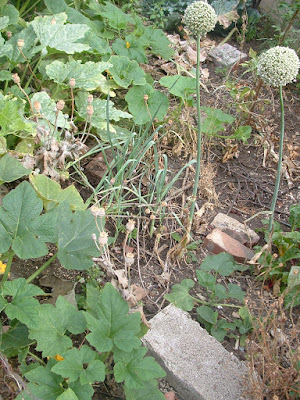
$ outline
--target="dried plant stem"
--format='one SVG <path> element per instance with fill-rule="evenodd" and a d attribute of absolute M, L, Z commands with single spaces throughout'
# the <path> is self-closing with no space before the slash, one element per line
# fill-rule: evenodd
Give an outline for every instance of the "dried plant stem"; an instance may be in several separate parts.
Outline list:
<path fill-rule="evenodd" d="M 283 101 L 282 86 L 279 86 L 280 99 L 281 115 L 281 129 L 280 134 L 279 149 L 278 158 L 277 173 L 274 191 L 270 210 L 271 212 L 271 216 L 270 216 L 268 229 L 269 233 L 271 233 L 273 226 L 274 215 L 275 207 L 277 199 L 281 176 L 282 162 L 283 149 L 284 133 L 284 106 Z"/>

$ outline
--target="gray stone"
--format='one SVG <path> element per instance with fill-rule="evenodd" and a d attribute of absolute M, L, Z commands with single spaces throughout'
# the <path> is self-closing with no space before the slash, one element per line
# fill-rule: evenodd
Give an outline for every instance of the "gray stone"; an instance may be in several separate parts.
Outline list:
<path fill-rule="evenodd" d="M 211 223 L 212 228 L 218 228 L 243 244 L 247 246 L 252 246 L 259 241 L 259 237 L 254 231 L 235 219 L 223 213 L 218 213 L 215 217 Z"/>
<path fill-rule="evenodd" d="M 224 67 L 228 68 L 241 61 L 246 59 L 247 58 L 247 54 L 241 52 L 236 48 L 226 43 L 225 44 L 217 46 L 217 47 L 210 51 L 209 55 L 212 59 L 216 67 Z"/>
<path fill-rule="evenodd" d="M 142 340 L 151 353 L 165 370 L 167 374 L 167 379 L 174 388 L 182 400 L 242 400 L 245 386 L 245 378 L 247 374 L 247 366 L 231 354 L 215 339 L 208 334 L 198 323 L 190 318 L 189 314 L 173 306 L 169 305 L 155 316 L 150 322 L 151 328 Z"/>

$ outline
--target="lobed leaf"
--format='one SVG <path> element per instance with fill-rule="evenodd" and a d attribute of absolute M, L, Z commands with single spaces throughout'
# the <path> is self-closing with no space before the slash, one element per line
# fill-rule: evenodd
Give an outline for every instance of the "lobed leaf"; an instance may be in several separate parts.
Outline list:
<path fill-rule="evenodd" d="M 185 311 L 190 311 L 193 309 L 194 305 L 194 301 L 193 297 L 189 294 L 190 289 L 194 287 L 194 282 L 190 279 L 185 279 L 179 284 L 175 284 L 172 288 L 172 292 L 169 294 L 165 295 L 165 298 L 171 303 Z"/>
<path fill-rule="evenodd" d="M 135 60 L 131 60 L 127 57 L 121 56 L 112 56 L 109 60 L 112 66 L 109 71 L 116 83 L 120 86 L 124 88 L 128 88 L 131 84 L 136 85 L 142 85 L 146 84 L 145 73 Z"/>
<path fill-rule="evenodd" d="M 140 331 L 140 314 L 136 313 L 128 315 L 129 309 L 128 305 L 122 298 L 115 288 L 111 284 L 107 283 L 99 296 L 99 300 L 94 305 L 88 300 L 89 312 L 84 312 L 87 323 L 87 328 L 91 331 L 86 337 L 90 344 L 96 348 L 100 352 L 104 352 L 111 351 L 114 347 L 126 352 L 130 352 L 141 345 L 138 335 Z M 91 295 L 94 299 L 95 293 L 91 294 L 91 290 L 88 286 L 87 291 L 89 300 Z"/>
<path fill-rule="evenodd" d="M 154 359 L 153 357 L 144 357 L 145 353 L 147 352 L 147 348 L 139 348 L 129 352 L 119 351 L 115 351 L 114 354 L 115 367 L 114 368 L 114 375 L 117 383 L 124 382 L 125 387 L 134 388 L 138 388 L 143 387 L 145 381 L 151 381 L 152 379 L 162 377 L 166 375 L 165 372 Z"/>
<path fill-rule="evenodd" d="M 66 63 L 56 60 L 46 66 L 46 72 L 49 78 L 55 81 L 56 83 L 68 85 L 71 78 L 74 78 L 76 83 L 74 87 L 89 90 L 94 90 L 103 83 L 106 79 L 102 74 L 102 72 L 109 69 L 113 65 L 108 62 L 87 62 L 83 64 L 81 60 L 73 60 Z"/>
<path fill-rule="evenodd" d="M 68 16 L 64 13 L 60 13 L 53 16 L 36 17 L 30 24 L 33 28 L 35 33 L 43 48 L 49 47 L 69 54 L 73 54 L 76 52 L 82 52 L 89 49 L 89 45 L 79 42 L 83 40 L 86 33 L 89 29 L 89 27 L 83 24 L 69 24 L 65 25 Z"/>
<path fill-rule="evenodd" d="M 23 166 L 18 160 L 8 154 L 5 154 L 0 160 L 0 185 L 2 181 L 3 182 L 12 182 L 24 176 L 24 175 L 28 175 L 31 171 Z"/>
<path fill-rule="evenodd" d="M 176 76 L 166 76 L 160 79 L 159 83 L 163 86 L 167 87 L 169 90 L 169 92 L 175 96 L 182 98 L 184 100 L 186 100 L 188 94 L 197 92 L 196 91 L 196 80 L 195 78 L 187 77 L 179 75 L 174 75 Z"/>
<path fill-rule="evenodd" d="M 24 181 L 6 195 L 2 201 L 2 207 L 0 207 L 0 252 L 3 253 L 7 251 L 11 248 L 19 258 L 24 259 L 41 257 L 49 252 L 45 242 L 54 242 L 56 237 L 54 222 L 51 216 L 46 214 L 40 215 L 43 209 L 42 201 L 37 196 L 34 190 L 28 182 Z"/>
<path fill-rule="evenodd" d="M 74 334 L 83 333 L 86 327 L 85 319 L 82 313 L 79 311 L 63 297 L 59 295 L 55 306 L 48 304 L 43 304 L 39 306 L 36 313 L 38 322 L 34 327 L 30 329 L 29 338 L 37 340 L 37 350 L 43 352 L 43 357 L 54 357 L 58 354 L 62 354 L 73 346 L 72 341 L 65 333 L 68 331 Z"/>
<path fill-rule="evenodd" d="M 105 378 L 105 366 L 103 362 L 98 359 L 98 354 L 89 347 L 84 344 L 80 349 L 74 348 L 68 350 L 64 353 L 62 355 L 64 359 L 52 367 L 51 371 L 56 373 L 64 378 L 68 378 L 70 382 L 74 382 L 79 379 L 82 385 L 87 384 L 92 384 L 97 381 L 99 382 L 103 382 Z"/>
<path fill-rule="evenodd" d="M 234 271 L 239 270 L 244 270 L 244 268 L 238 265 L 231 254 L 224 252 L 223 252 L 216 255 L 208 255 L 201 264 L 201 270 L 207 271 L 211 271 L 213 270 L 220 274 L 220 275 L 227 276 L 231 275 Z"/>
<path fill-rule="evenodd" d="M 167 96 L 161 92 L 154 90 L 150 84 L 139 86 L 134 86 L 126 93 L 125 99 L 127 102 L 130 113 L 134 116 L 136 124 L 141 125 L 145 124 L 155 118 L 161 121 L 166 114 L 169 106 L 169 102 Z M 145 102 L 145 96 L 148 96 L 147 100 Z"/>
<path fill-rule="evenodd" d="M 37 175 L 30 175 L 29 178 L 30 182 L 34 188 L 40 198 L 42 199 L 44 207 L 47 210 L 59 204 L 64 203 L 69 205 L 72 210 L 83 210 L 87 208 L 82 198 L 77 190 L 73 184 L 64 189 L 63 190 L 58 183 L 44 175 L 39 174 Z M 0 169 L 0 180 L 1 178 L 1 167 Z M 0 162 L 1 165 L 1 159 Z"/>
<path fill-rule="evenodd" d="M 2 310 L 5 306 L 5 312 L 8 318 L 12 320 L 16 319 L 30 328 L 36 326 L 38 322 L 37 311 L 39 304 L 38 300 L 33 297 L 44 294 L 43 290 L 36 286 L 31 284 L 27 284 L 25 278 L 19 278 L 12 281 L 6 281 L 2 287 L 1 296 L 1 302 Z M 10 298 L 8 302 L 7 296 Z"/>
<path fill-rule="evenodd" d="M 84 270 L 92 267 L 93 263 L 91 258 L 99 255 L 99 252 L 92 237 L 93 234 L 99 234 L 95 219 L 90 210 L 77 211 L 73 214 L 68 204 L 63 203 L 57 211 L 57 216 L 56 227 L 58 238 L 58 259 L 65 268 L 73 270 Z"/>

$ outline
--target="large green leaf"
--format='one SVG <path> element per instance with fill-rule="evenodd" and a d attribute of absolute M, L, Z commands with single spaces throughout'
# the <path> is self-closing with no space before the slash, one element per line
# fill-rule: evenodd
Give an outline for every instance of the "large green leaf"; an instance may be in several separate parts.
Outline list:
<path fill-rule="evenodd" d="M 34 327 L 38 323 L 37 310 L 39 306 L 39 302 L 33 297 L 35 296 L 44 294 L 43 290 L 36 286 L 31 284 L 26 284 L 26 280 L 23 278 L 19 278 L 12 281 L 6 281 L 2 288 L 1 294 L 2 302 L 6 303 L 5 310 L 6 316 L 12 320 L 16 319 L 29 327 Z M 5 298 L 9 296 L 9 299 Z"/>
<path fill-rule="evenodd" d="M 213 290 L 215 286 L 215 277 L 212 275 L 204 271 L 198 270 L 196 272 L 199 285 L 200 285 L 210 290 Z"/>
<path fill-rule="evenodd" d="M 290 290 L 298 285 L 300 289 L 300 266 L 292 266 L 288 276 L 288 286 L 289 290 Z"/>
<path fill-rule="evenodd" d="M 94 112 L 91 118 L 91 125 L 99 129 L 106 129 L 107 121 L 106 123 L 107 107 L 107 100 L 94 99 L 92 104 L 94 109 Z M 82 118 L 87 119 L 87 105 L 88 105 L 87 101 L 88 93 L 83 91 L 80 91 L 75 99 L 76 104 L 78 113 Z M 119 121 L 121 117 L 122 118 L 133 118 L 129 113 L 116 109 L 112 101 L 109 101 L 109 111 L 108 109 L 109 120 Z"/>
<path fill-rule="evenodd" d="M 68 7 L 68 6 L 64 0 L 44 0 L 44 2 L 46 6 L 50 13 L 55 14 L 57 14 L 66 11 L 66 10 Z"/>
<path fill-rule="evenodd" d="M 68 85 L 70 78 L 74 78 L 76 83 L 75 87 L 84 89 L 89 90 L 94 90 L 103 83 L 106 78 L 102 74 L 103 70 L 108 70 L 113 64 L 102 62 L 87 62 L 84 64 L 82 64 L 81 60 L 74 60 L 66 63 L 56 60 L 46 66 L 46 72 L 50 79 L 53 79 L 56 83 L 63 84 L 63 83 Z"/>
<path fill-rule="evenodd" d="M 17 9 L 17 8 L 10 4 L 6 4 L 1 10 L 1 14 L 4 16 L 7 16 L 9 19 L 8 25 L 15 25 L 18 23 L 19 17 L 19 12 Z"/>
<path fill-rule="evenodd" d="M 164 400 L 166 399 L 162 392 L 157 388 L 157 381 L 153 380 L 148 382 L 143 382 L 143 387 L 141 388 L 131 388 L 127 386 L 125 386 L 125 390 L 126 400 L 154 400 L 152 399 L 159 400 Z"/>
<path fill-rule="evenodd" d="M 191 93 L 195 93 L 196 91 L 196 79 L 194 78 L 178 75 L 174 76 L 166 76 L 160 79 L 159 83 L 163 86 L 167 87 L 168 88 L 170 93 L 185 100 L 186 100 L 188 94 Z"/>
<path fill-rule="evenodd" d="M 6 28 L 9 24 L 9 17 L 7 16 L 4 16 L 0 17 L 0 30 L 2 30 Z"/>
<path fill-rule="evenodd" d="M 134 21 L 130 14 L 126 14 L 119 8 L 110 2 L 106 2 L 105 6 L 101 5 L 97 5 L 97 3 L 93 1 L 90 5 L 90 6 L 95 12 L 97 14 L 101 15 L 101 17 L 107 19 L 107 22 L 110 27 L 114 29 L 121 30 L 126 29 L 130 23 L 134 24 Z"/>
<path fill-rule="evenodd" d="M 44 48 L 49 47 L 69 54 L 73 54 L 76 52 L 81 52 L 89 49 L 89 45 L 79 42 L 84 39 L 84 37 L 89 28 L 88 26 L 81 24 L 66 24 L 67 16 L 64 12 L 53 16 L 36 17 L 31 23 L 38 39 L 43 47 Z"/>
<path fill-rule="evenodd" d="M 91 235 L 96 234 L 98 237 L 99 233 L 95 220 L 95 218 L 89 210 L 79 211 L 72 213 L 68 204 L 63 204 L 59 210 L 56 224 L 56 228 L 58 233 L 58 259 L 65 268 L 75 270 L 84 270 L 90 268 L 93 264 L 92 257 L 95 257 L 100 254 Z"/>
<path fill-rule="evenodd" d="M 10 134 L 21 136 L 28 136 L 28 133 L 34 133 L 33 125 L 24 121 L 24 117 L 21 115 L 21 111 L 17 100 L 13 99 L 11 100 L 0 100 L 0 128 L 1 126 L 0 136 L 4 136 Z"/>
<path fill-rule="evenodd" d="M 2 207 L 0 207 L 0 252 L 4 253 L 11 247 L 19 258 L 24 259 L 41 257 L 49 253 L 45 242 L 54 242 L 56 237 L 54 221 L 49 214 L 40 215 L 43 209 L 43 204 L 41 199 L 39 199 L 31 185 L 28 182 L 24 181 L 6 195 L 2 200 Z"/>
<path fill-rule="evenodd" d="M 227 276 L 231 275 L 234 271 L 243 271 L 247 269 L 247 267 L 241 264 L 237 264 L 232 255 L 228 253 L 223 252 L 216 255 L 208 255 L 201 264 L 201 270 L 207 271 L 211 271 L 213 270 L 220 274 L 220 275 Z"/>
<path fill-rule="evenodd" d="M 29 334 L 29 338 L 37 340 L 37 345 L 36 349 L 43 352 L 43 357 L 54 357 L 58 354 L 62 354 L 73 346 L 72 341 L 66 333 L 68 331 L 74 334 L 79 334 L 85 331 L 86 325 L 85 319 L 82 313 L 79 311 L 63 297 L 59 296 L 56 302 L 56 306 L 49 304 L 43 304 L 38 307 L 37 312 L 37 318 L 38 322 L 35 327 L 30 329 Z"/>
<path fill-rule="evenodd" d="M 98 359 L 98 354 L 89 347 L 87 345 L 83 345 L 80 349 L 74 348 L 68 350 L 62 355 L 64 359 L 53 367 L 51 371 L 60 375 L 65 378 L 68 378 L 70 382 L 74 382 L 79 379 L 80 379 L 81 384 L 92 384 L 97 381 L 99 382 L 103 382 L 105 378 L 105 366 L 103 362 Z"/>
<path fill-rule="evenodd" d="M 200 317 L 206 321 L 207 322 L 213 325 L 217 322 L 218 312 L 214 312 L 212 308 L 205 305 L 199 306 L 196 310 Z"/>
<path fill-rule="evenodd" d="M 57 116 L 56 108 L 56 104 L 54 100 L 45 92 L 36 92 L 31 99 L 32 105 L 37 101 L 40 103 L 41 107 L 40 111 L 43 117 L 47 119 L 39 118 L 39 125 L 43 125 L 49 131 L 49 126 L 48 122 L 49 122 L 59 128 L 68 128 L 69 124 L 67 123 L 63 113 L 59 111 Z"/>
<path fill-rule="evenodd" d="M 164 59 L 167 60 L 171 58 L 174 54 L 174 52 L 170 46 L 171 43 L 167 37 L 161 29 L 153 29 L 153 26 L 147 26 L 149 27 L 145 28 L 144 34 L 149 41 L 150 43 L 151 52 L 160 56 Z"/>
<path fill-rule="evenodd" d="M 27 63 L 26 59 L 33 59 L 31 58 L 43 48 L 39 44 L 37 47 L 37 37 L 31 25 L 28 26 L 16 34 L 12 36 L 13 37 L 4 43 L 2 50 L 0 45 L 0 56 L 4 55 L 11 60 L 14 64 L 21 63 Z M 23 56 L 21 53 L 17 45 L 19 39 L 24 39 L 24 45 L 22 49 Z M 24 55 L 26 58 L 25 60 Z"/>
<path fill-rule="evenodd" d="M 240 301 L 244 301 L 243 300 L 245 296 L 245 293 L 239 286 L 235 284 L 229 283 L 228 286 L 228 296 L 234 299 L 236 299 Z"/>
<path fill-rule="evenodd" d="M 153 89 L 153 87 L 149 84 L 141 86 L 133 86 L 128 92 L 125 97 L 126 102 L 127 101 L 129 110 L 135 119 L 135 124 L 142 125 L 148 122 L 154 118 L 156 118 L 161 121 L 166 114 L 169 106 L 169 102 L 167 96 L 161 92 Z M 145 96 L 148 96 L 147 100 L 145 100 Z"/>
<path fill-rule="evenodd" d="M 31 171 L 23 166 L 19 161 L 7 154 L 0 159 L 0 184 L 4 182 L 12 182 L 30 173 Z"/>
<path fill-rule="evenodd" d="M 185 311 L 190 311 L 193 309 L 194 305 L 194 301 L 192 297 L 189 293 L 190 289 L 194 287 L 194 283 L 193 280 L 189 279 L 185 279 L 179 284 L 175 284 L 172 288 L 172 292 L 169 294 L 165 295 L 165 298 L 171 303 Z"/>
<path fill-rule="evenodd" d="M 69 388 L 61 394 L 57 399 L 58 400 L 80 400 L 75 393 L 71 388 Z"/>
<path fill-rule="evenodd" d="M 145 381 L 150 381 L 155 378 L 159 378 L 165 376 L 165 372 L 154 359 L 153 357 L 144 357 L 146 352 L 148 351 L 147 348 L 139 348 L 133 350 L 129 352 L 120 351 L 118 350 L 114 352 L 114 360 L 115 364 L 114 371 L 114 375 L 117 383 L 124 382 L 125 387 L 134 388 L 142 388 Z"/>
<path fill-rule="evenodd" d="M 31 183 L 38 195 L 43 201 L 43 205 L 46 210 L 64 202 L 67 204 L 69 204 L 72 210 L 83 210 L 87 208 L 82 198 L 77 190 L 73 184 L 64 189 L 56 182 L 52 180 L 44 175 L 39 174 L 37 175 L 30 175 L 29 179 Z M 1 171 L 0 173 L 0 180 L 1 178 Z M 1 165 L 1 159 L 0 162 Z"/>
<path fill-rule="evenodd" d="M 113 56 L 108 60 L 112 65 L 109 71 L 115 81 L 118 85 L 122 87 L 127 88 L 132 84 L 137 85 L 142 85 L 146 84 L 145 73 L 135 60 L 131 60 L 127 57 L 121 56 Z"/>
<path fill-rule="evenodd" d="M 129 352 L 141 345 L 138 335 L 140 331 L 140 313 L 128 314 L 129 310 L 128 305 L 122 298 L 115 288 L 111 284 L 107 283 L 100 295 L 98 302 L 94 304 L 94 308 L 91 304 L 89 309 L 91 313 L 85 313 L 88 329 L 91 331 L 86 338 L 90 344 L 96 348 L 100 352 L 111 351 L 114 346 L 126 352 Z"/>
<path fill-rule="evenodd" d="M 132 35 L 127 35 L 124 40 L 119 38 L 113 43 L 112 48 L 117 55 L 127 57 L 131 60 L 135 60 L 139 63 L 148 63 L 148 60 L 145 54 L 145 48 L 148 45 L 145 46 L 142 40 Z"/>
<path fill-rule="evenodd" d="M 64 391 L 62 383 L 64 379 L 58 375 L 51 372 L 51 368 L 56 360 L 50 360 L 45 367 L 43 366 L 39 366 L 25 373 L 25 378 L 31 382 L 27 385 L 27 389 L 17 396 L 16 400 L 32 400 L 33 398 L 45 400 L 56 400 Z"/>
<path fill-rule="evenodd" d="M 10 328 L 6 333 L 2 333 L 0 343 L 0 351 L 6 355 L 6 357 L 10 358 L 16 356 L 20 351 L 22 349 L 27 347 L 33 343 L 33 340 L 28 339 L 28 329 L 26 325 L 19 323 L 17 323 L 14 327 Z"/>

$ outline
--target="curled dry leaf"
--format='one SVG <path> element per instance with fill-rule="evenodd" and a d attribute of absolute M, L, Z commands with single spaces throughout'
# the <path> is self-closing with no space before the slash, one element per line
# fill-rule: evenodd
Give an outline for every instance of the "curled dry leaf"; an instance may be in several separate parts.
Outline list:
<path fill-rule="evenodd" d="M 128 288 L 128 280 L 126 276 L 124 268 L 120 270 L 115 270 L 114 273 L 116 276 L 117 277 L 119 286 L 121 286 L 122 289 L 124 289 Z"/>
<path fill-rule="evenodd" d="M 171 392 L 166 392 L 164 395 L 164 397 L 168 400 L 176 400 L 176 398 L 177 400 L 176 395 L 174 391 L 169 391 Z"/>
<path fill-rule="evenodd" d="M 131 291 L 132 293 L 135 297 L 137 301 L 140 301 L 147 296 L 148 292 L 148 291 L 143 288 L 138 286 L 134 284 L 132 285 L 131 286 Z"/>

